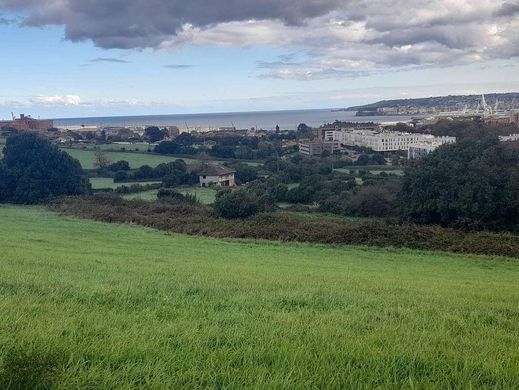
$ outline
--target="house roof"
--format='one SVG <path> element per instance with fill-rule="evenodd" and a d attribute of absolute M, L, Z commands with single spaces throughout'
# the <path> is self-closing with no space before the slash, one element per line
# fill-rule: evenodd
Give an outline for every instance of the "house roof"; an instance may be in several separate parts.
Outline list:
<path fill-rule="evenodd" d="M 236 171 L 233 169 L 225 166 L 208 164 L 206 165 L 197 167 L 197 168 L 193 170 L 196 171 L 198 175 L 205 176 L 222 176 L 232 174 L 234 174 Z"/>

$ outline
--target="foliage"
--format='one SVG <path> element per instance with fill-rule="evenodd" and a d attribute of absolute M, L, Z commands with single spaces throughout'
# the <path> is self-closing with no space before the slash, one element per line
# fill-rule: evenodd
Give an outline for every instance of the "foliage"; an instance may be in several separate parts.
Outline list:
<path fill-rule="evenodd" d="M 130 166 L 128 162 L 129 161 L 121 160 L 111 164 L 106 168 L 109 170 L 113 172 L 124 171 L 128 171 L 130 170 Z"/>
<path fill-rule="evenodd" d="M 214 211 L 216 216 L 227 219 L 247 218 L 256 214 L 264 209 L 264 205 L 254 193 L 245 189 L 238 189 L 236 190 L 222 190 L 217 193 L 214 204 Z"/>
<path fill-rule="evenodd" d="M 0 201 L 7 202 L 32 204 L 41 202 L 53 197 L 64 195 L 78 195 L 90 192 L 89 180 L 84 176 L 79 162 L 49 143 L 48 141 L 36 135 L 28 133 L 17 133 L 7 139 L 3 158 L 0 164 Z"/>
<path fill-rule="evenodd" d="M 167 132 L 163 130 L 162 130 L 155 126 L 150 126 L 152 127 L 147 127 L 144 134 L 145 138 L 149 140 L 149 142 L 154 143 L 162 140 L 167 136 Z"/>
<path fill-rule="evenodd" d="M 397 210 L 396 200 L 400 185 L 399 180 L 392 180 L 372 185 L 365 185 L 359 188 L 359 190 L 354 193 L 348 201 L 345 210 L 348 215 L 363 217 L 388 217 L 396 214 Z"/>
<path fill-rule="evenodd" d="M 465 141 L 450 145 L 443 146 L 406 171 L 402 190 L 400 194 L 400 201 L 404 218 L 418 223 L 479 229 L 502 229 L 519 230 L 519 209 L 517 200 L 518 194 L 519 157 L 518 153 L 507 149 L 494 138 L 481 141 Z"/>
<path fill-rule="evenodd" d="M 102 149 L 98 148 L 96 148 L 94 154 L 95 152 L 95 161 L 94 166 L 97 168 L 102 170 L 108 167 L 111 163 L 111 162 L 106 156 Z"/>
<path fill-rule="evenodd" d="M 258 172 L 257 168 L 254 167 L 246 164 L 240 164 L 236 166 L 235 179 L 237 180 L 238 184 L 243 184 L 256 180 L 258 177 Z"/>
<path fill-rule="evenodd" d="M 162 188 L 157 192 L 157 199 L 165 201 L 175 201 L 191 203 L 196 204 L 200 203 L 196 195 L 189 193 L 184 194 L 174 190 Z"/>
<path fill-rule="evenodd" d="M 163 141 L 154 147 L 154 152 L 161 154 L 178 154 L 193 155 L 197 153 L 196 149 L 190 146 L 185 146 L 175 140 L 176 141 Z"/>
<path fill-rule="evenodd" d="M 414 132 L 425 133 L 429 133 L 436 136 L 453 136 L 460 140 L 466 139 L 473 140 L 481 140 L 489 137 L 503 135 L 508 135 L 516 132 L 517 128 L 512 125 L 504 125 L 494 126 L 485 124 L 482 120 L 453 120 L 443 119 L 432 125 L 420 126 L 409 130 Z"/>

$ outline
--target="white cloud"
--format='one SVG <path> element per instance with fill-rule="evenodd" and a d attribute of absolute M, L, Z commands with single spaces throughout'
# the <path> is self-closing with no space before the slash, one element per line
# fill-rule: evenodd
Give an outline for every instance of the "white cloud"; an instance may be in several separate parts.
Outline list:
<path fill-rule="evenodd" d="M 46 105 L 58 105 L 73 106 L 77 106 L 81 104 L 81 98 L 76 95 L 66 95 L 62 96 L 58 95 L 53 95 L 51 96 L 38 96 L 31 99 L 32 102 L 34 103 Z"/>

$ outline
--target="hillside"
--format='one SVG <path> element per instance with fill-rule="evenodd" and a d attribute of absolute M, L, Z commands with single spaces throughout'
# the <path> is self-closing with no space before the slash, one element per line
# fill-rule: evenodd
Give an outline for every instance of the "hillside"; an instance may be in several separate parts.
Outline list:
<path fill-rule="evenodd" d="M 370 111 L 385 107 L 390 107 L 413 106 L 426 108 L 441 107 L 453 107 L 458 106 L 463 107 L 466 105 L 470 108 L 475 108 L 481 100 L 481 95 L 449 95 L 447 96 L 443 96 L 420 98 L 384 100 L 374 103 L 346 108 L 345 111 Z M 512 93 L 495 93 L 485 94 L 486 102 L 493 105 L 496 99 L 505 104 L 511 104 L 514 100 L 519 106 L 519 92 Z"/>
<path fill-rule="evenodd" d="M 360 383 L 367 388 L 421 388 L 478 387 L 517 388 L 519 384 L 519 312 L 518 305 L 519 261 L 404 250 L 355 249 L 351 247 L 222 240 L 174 235 L 129 225 L 113 225 L 73 219 L 36 208 L 0 207 L 0 296 L 0 388 L 28 388 L 37 383 L 44 388 L 357 388 Z"/>

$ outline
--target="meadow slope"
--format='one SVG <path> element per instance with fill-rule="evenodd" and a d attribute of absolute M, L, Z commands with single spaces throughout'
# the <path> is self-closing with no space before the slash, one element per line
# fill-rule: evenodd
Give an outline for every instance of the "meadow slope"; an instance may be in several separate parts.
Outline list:
<path fill-rule="evenodd" d="M 365 249 L 299 244 L 224 240 L 168 234 L 136 226 L 107 224 L 68 218 L 39 208 L 0 206 L 0 388 L 52 387 L 57 388 L 419 388 L 519 387 L 519 264 L 516 260 L 402 250 Z"/>

